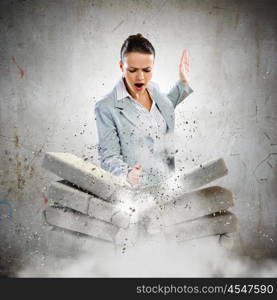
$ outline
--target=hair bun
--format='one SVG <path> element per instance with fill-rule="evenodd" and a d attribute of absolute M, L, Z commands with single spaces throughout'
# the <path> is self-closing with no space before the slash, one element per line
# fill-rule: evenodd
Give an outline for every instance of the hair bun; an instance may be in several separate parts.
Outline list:
<path fill-rule="evenodd" d="M 142 34 L 140 33 L 135 34 L 137 35 L 131 35 L 127 38 L 129 39 L 133 39 L 144 38 Z"/>
<path fill-rule="evenodd" d="M 121 48 L 120 53 L 120 57 L 121 61 L 124 61 L 124 57 L 129 53 L 132 52 L 136 52 L 144 54 L 150 54 L 154 56 L 155 58 L 155 50 L 153 46 L 148 39 L 144 37 L 141 33 L 136 33 L 138 34 L 131 35 L 125 40 Z"/>

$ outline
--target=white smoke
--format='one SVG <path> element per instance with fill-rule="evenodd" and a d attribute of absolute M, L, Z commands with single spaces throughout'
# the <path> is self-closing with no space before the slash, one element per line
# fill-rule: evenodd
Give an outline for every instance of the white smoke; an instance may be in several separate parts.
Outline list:
<path fill-rule="evenodd" d="M 124 251 L 120 248 L 116 249 L 105 244 L 98 244 L 93 246 L 94 240 L 89 244 L 82 244 L 86 239 L 78 239 L 79 245 L 83 245 L 78 254 L 69 256 L 63 255 L 58 256 L 50 253 L 35 256 L 29 264 L 17 273 L 17 277 L 277 277 L 277 265 L 275 261 L 269 260 L 259 262 L 252 260 L 248 257 L 241 257 L 231 250 L 227 250 L 218 244 L 218 237 L 213 236 L 179 244 L 171 243 L 167 241 L 158 241 L 141 239 L 135 247 L 131 247 Z M 72 252 L 72 244 L 65 245 L 63 241 L 65 251 Z"/>

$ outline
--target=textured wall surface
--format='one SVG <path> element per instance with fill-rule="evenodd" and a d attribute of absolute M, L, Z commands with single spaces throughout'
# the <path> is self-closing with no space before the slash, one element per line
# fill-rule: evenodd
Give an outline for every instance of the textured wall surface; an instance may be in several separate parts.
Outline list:
<path fill-rule="evenodd" d="M 58 178 L 41 168 L 43 153 L 47 151 L 61 151 L 70 152 L 98 164 L 96 146 L 96 128 L 94 112 L 94 103 L 111 90 L 121 74 L 119 67 L 119 49 L 128 35 L 140 32 L 152 42 L 157 52 L 153 80 L 159 83 L 161 90 L 166 93 L 178 78 L 178 65 L 182 50 L 187 47 L 190 57 L 190 84 L 194 91 L 176 110 L 176 141 L 179 151 L 176 158 L 178 167 L 190 168 L 208 160 L 223 157 L 229 169 L 229 174 L 215 183 L 233 190 L 236 196 L 236 205 L 233 210 L 240 219 L 240 237 L 244 250 L 250 255 L 258 257 L 273 257 L 277 251 L 277 165 L 277 78 L 276 74 L 277 52 L 277 34 L 276 1 L 226 1 L 182 0 L 125 1 L 77 0 L 65 1 L 8 1 L 0 1 L 0 202 L 2 214 L 0 221 L 0 269 L 15 268 L 46 246 L 45 232 L 41 213 L 46 204 L 45 191 L 51 180 Z M 3 210 L 12 212 L 12 218 L 3 218 Z"/>

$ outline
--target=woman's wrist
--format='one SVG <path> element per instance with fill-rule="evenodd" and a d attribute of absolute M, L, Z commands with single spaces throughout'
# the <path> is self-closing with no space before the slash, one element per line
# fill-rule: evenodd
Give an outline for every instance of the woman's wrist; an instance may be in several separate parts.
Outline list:
<path fill-rule="evenodd" d="M 189 84 L 188 80 L 182 79 L 180 79 L 181 82 L 188 85 Z"/>

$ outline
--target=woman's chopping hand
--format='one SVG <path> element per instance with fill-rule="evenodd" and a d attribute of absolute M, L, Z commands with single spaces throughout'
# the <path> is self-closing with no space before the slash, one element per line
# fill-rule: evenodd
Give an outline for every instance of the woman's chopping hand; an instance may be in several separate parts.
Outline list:
<path fill-rule="evenodd" d="M 131 184 L 133 185 L 137 185 L 140 184 L 140 179 L 141 181 L 140 175 L 142 170 L 142 166 L 140 164 L 136 164 L 128 173 L 127 177 L 127 181 Z"/>
<path fill-rule="evenodd" d="M 189 60 L 188 51 L 187 49 L 184 49 L 182 53 L 182 54 L 179 66 L 179 76 L 180 80 L 186 83 L 188 83 L 189 79 L 188 81 L 189 64 Z"/>

